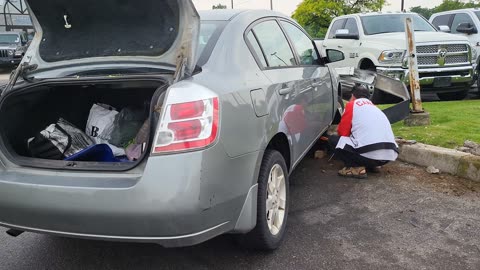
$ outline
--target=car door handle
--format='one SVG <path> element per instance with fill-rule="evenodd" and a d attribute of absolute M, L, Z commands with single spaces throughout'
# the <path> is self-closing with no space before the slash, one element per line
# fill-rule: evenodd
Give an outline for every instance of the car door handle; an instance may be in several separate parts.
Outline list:
<path fill-rule="evenodd" d="M 338 45 L 338 48 L 343 48 L 343 46 L 342 45 Z"/>
<path fill-rule="evenodd" d="M 293 89 L 292 87 L 283 86 L 282 89 L 279 90 L 279 94 L 283 96 L 283 95 L 287 95 L 291 93 Z"/>
<path fill-rule="evenodd" d="M 328 46 L 324 44 L 321 46 L 325 48 Z"/>

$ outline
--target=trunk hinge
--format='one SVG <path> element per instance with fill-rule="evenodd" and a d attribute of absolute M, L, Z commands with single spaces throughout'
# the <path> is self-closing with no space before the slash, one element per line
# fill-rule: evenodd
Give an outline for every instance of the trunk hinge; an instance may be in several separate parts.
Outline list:
<path fill-rule="evenodd" d="M 35 70 L 38 66 L 37 64 L 31 65 L 29 64 L 29 60 L 20 64 L 15 71 L 11 74 L 9 82 L 2 91 L 0 89 L 0 95 L 4 94 L 10 91 L 15 85 L 18 80 L 19 77 L 21 77 L 26 81 L 31 81 L 33 78 L 27 78 L 26 73 L 26 72 Z"/>
<path fill-rule="evenodd" d="M 180 60 L 177 65 L 176 70 L 174 77 L 174 81 L 173 82 L 175 83 L 187 76 L 191 76 L 190 72 L 187 69 L 188 62 L 188 58 L 181 56 L 180 55 Z"/>

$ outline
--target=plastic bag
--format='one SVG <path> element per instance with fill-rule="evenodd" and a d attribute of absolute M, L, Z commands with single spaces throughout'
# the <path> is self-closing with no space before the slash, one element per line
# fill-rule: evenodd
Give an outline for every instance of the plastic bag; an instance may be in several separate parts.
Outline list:
<path fill-rule="evenodd" d="M 57 160 L 62 160 L 77 153 L 94 144 L 93 140 L 82 131 L 67 121 L 62 118 L 60 118 L 57 123 L 49 125 L 36 136 L 28 140 L 28 148 L 32 157 Z"/>
<path fill-rule="evenodd" d="M 86 133 L 94 140 L 96 144 L 108 144 L 111 148 L 115 156 L 124 156 L 125 154 L 124 149 L 118 147 L 108 143 L 111 138 L 112 132 L 114 128 L 114 122 L 116 117 L 118 113 L 115 108 L 105 104 L 94 104 L 91 109 L 87 122 L 86 129 Z"/>
<path fill-rule="evenodd" d="M 146 150 L 147 141 L 149 137 L 150 125 L 150 119 L 149 117 L 144 123 L 138 132 L 135 138 L 133 143 L 129 145 L 126 149 L 126 154 L 129 160 L 132 161 L 138 160 Z"/>
<path fill-rule="evenodd" d="M 122 109 L 120 113 L 115 116 L 114 126 L 109 143 L 117 146 L 121 146 L 126 147 L 129 143 L 136 135 L 144 122 L 146 118 L 146 113 L 144 109 L 139 109 L 129 107 Z"/>

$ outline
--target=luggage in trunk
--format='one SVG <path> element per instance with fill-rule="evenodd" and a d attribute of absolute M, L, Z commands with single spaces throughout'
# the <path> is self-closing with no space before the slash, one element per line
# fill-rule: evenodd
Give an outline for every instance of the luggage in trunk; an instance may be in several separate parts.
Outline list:
<path fill-rule="evenodd" d="M 41 85 L 27 89 L 13 91 L 5 96 L 0 103 L 0 116 L 1 148 L 10 160 L 17 164 L 30 166 L 51 168 L 74 167 L 103 169 L 101 168 L 132 168 L 143 159 L 125 164 L 119 164 L 109 161 L 91 162 L 75 161 L 59 160 L 34 159 L 27 143 L 48 126 L 57 123 L 60 119 L 64 119 L 79 129 L 85 131 L 91 108 L 95 104 L 107 104 L 120 111 L 125 108 L 146 108 L 145 120 L 149 126 L 150 134 L 153 128 L 152 126 L 158 117 L 152 108 L 156 106 L 158 102 L 162 102 L 161 94 L 165 92 L 167 85 L 164 81 L 125 81 L 123 82 L 97 83 L 77 83 L 73 84 L 67 83 L 49 84 Z M 146 147 L 145 152 L 149 152 L 150 148 Z M 127 144 L 118 147 L 126 148 Z"/>

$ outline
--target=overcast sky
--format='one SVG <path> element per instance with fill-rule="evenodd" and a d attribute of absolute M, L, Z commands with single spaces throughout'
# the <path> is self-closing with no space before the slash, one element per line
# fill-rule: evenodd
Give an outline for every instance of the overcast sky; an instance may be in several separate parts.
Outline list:
<path fill-rule="evenodd" d="M 239 9 L 270 9 L 270 0 L 234 0 L 234 8 Z M 296 7 L 302 0 L 273 0 L 274 9 L 288 15 L 292 14 Z M 198 10 L 207 9 L 211 9 L 213 5 L 220 3 L 227 5 L 230 9 L 231 4 L 231 0 L 193 0 Z M 433 7 L 441 3 L 441 0 L 405 0 L 405 4 L 407 9 L 413 6 Z M 400 10 L 400 5 L 401 0 L 387 0 L 388 4 L 384 9 L 384 11 L 395 11 Z"/>

